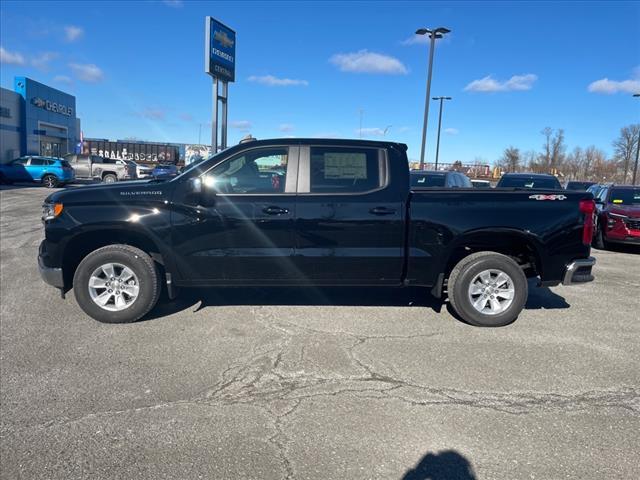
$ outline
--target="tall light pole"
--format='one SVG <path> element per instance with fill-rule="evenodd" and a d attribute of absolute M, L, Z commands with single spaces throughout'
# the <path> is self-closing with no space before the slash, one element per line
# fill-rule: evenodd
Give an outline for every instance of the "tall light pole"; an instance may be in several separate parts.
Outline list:
<path fill-rule="evenodd" d="M 418 35 L 428 35 L 430 39 L 429 61 L 428 68 L 428 74 L 426 90 L 425 104 L 425 108 L 423 124 L 422 140 L 420 162 L 420 169 L 424 169 L 424 162 L 426 138 L 429 108 L 430 101 L 429 103 L 432 74 L 433 60 L 435 45 L 435 40 L 442 37 L 451 31 L 448 29 L 443 27 L 439 27 L 434 30 L 423 28 L 418 29 L 415 33 Z"/>
<path fill-rule="evenodd" d="M 359 110 L 359 138 L 362 138 L 362 131 L 363 113 L 364 111 L 361 107 Z"/>
<path fill-rule="evenodd" d="M 638 139 L 636 151 L 636 155 L 633 173 L 632 184 L 636 186 L 637 173 L 640 154 L 640 133 L 639 131 L 638 138 Z M 633 97 L 640 97 L 640 93 L 635 93 L 637 94 L 633 94 Z"/>
<path fill-rule="evenodd" d="M 441 97 L 433 97 L 433 100 L 439 100 L 440 102 L 439 115 L 439 119 L 437 135 L 437 144 L 435 162 L 435 169 L 436 171 L 438 166 L 439 152 L 440 141 L 441 125 L 442 120 L 443 100 L 452 100 L 452 97 L 439 96 Z"/>

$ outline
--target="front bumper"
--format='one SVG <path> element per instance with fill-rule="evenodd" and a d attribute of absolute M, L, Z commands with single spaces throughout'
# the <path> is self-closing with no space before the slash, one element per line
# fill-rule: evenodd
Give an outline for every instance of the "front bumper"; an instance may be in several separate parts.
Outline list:
<path fill-rule="evenodd" d="M 63 272 L 61 268 L 57 268 L 49 267 L 45 266 L 42 259 L 42 256 L 38 255 L 38 264 L 41 277 L 45 283 L 60 289 L 64 288 L 64 283 Z"/>
<path fill-rule="evenodd" d="M 45 264 L 44 257 L 46 256 L 46 252 L 44 246 L 44 240 L 39 247 L 38 263 L 40 275 L 44 282 L 48 284 L 57 288 L 64 289 L 64 278 L 62 268 L 50 267 Z"/>
<path fill-rule="evenodd" d="M 594 277 L 591 272 L 592 268 L 596 264 L 596 260 L 593 256 L 588 258 L 575 260 L 567 266 L 562 283 L 564 285 L 571 285 L 590 282 L 594 280 Z"/>

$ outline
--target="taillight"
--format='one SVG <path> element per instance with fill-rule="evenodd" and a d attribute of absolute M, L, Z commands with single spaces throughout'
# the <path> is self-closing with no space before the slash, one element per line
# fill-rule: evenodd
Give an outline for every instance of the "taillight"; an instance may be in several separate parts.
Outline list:
<path fill-rule="evenodd" d="M 583 236 L 582 240 L 584 245 L 590 245 L 593 237 L 595 204 L 594 200 L 580 200 L 579 205 L 579 211 L 585 215 L 583 227 Z"/>

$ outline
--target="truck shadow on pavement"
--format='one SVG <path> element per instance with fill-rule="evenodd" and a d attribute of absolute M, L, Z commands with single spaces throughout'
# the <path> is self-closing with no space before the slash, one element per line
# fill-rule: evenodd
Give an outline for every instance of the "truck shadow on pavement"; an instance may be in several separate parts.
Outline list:
<path fill-rule="evenodd" d="M 366 287 L 221 287 L 208 289 L 200 288 L 181 288 L 178 297 L 174 300 L 169 300 L 164 293 L 159 303 L 143 320 L 151 320 L 180 312 L 198 305 L 193 311 L 197 312 L 208 307 L 226 306 L 358 306 L 399 307 L 427 307 L 439 314 L 444 306 L 452 313 L 447 302 L 432 296 L 427 289 L 414 287 L 404 288 Z M 537 288 L 533 282 L 530 287 L 528 300 L 524 309 L 564 309 L 570 306 L 563 297 L 545 287 Z"/>
<path fill-rule="evenodd" d="M 427 453 L 416 466 L 406 472 L 401 480 L 477 480 L 470 461 L 465 457 L 459 453 L 453 450 L 448 450 L 435 453 Z"/>

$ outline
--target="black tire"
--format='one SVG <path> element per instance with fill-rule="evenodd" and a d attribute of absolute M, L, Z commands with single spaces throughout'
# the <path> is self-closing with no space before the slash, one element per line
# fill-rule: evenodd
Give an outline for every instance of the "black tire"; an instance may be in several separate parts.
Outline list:
<path fill-rule="evenodd" d="M 512 259 L 504 255 L 493 252 L 479 252 L 470 255 L 461 260 L 453 269 L 448 280 L 448 297 L 451 305 L 455 311 L 463 320 L 472 325 L 484 327 L 495 327 L 507 325 L 515 321 L 525 305 L 528 295 L 528 285 L 526 277 L 521 267 Z M 508 275 L 511 279 L 514 291 L 511 303 L 504 311 L 494 314 L 483 313 L 474 307 L 469 294 L 469 288 L 478 275 L 485 270 L 498 270 Z"/>
<path fill-rule="evenodd" d="M 119 244 L 103 247 L 92 252 L 83 259 L 76 269 L 73 280 L 74 294 L 77 301 L 82 310 L 96 320 L 106 323 L 127 323 L 136 321 L 148 313 L 156 304 L 161 292 L 161 282 L 158 270 L 150 256 L 140 249 L 128 245 Z M 139 289 L 137 298 L 127 307 L 119 311 L 109 311 L 99 306 L 91 297 L 89 290 L 89 280 L 94 271 L 106 263 L 115 263 L 123 265 L 132 270 L 137 277 Z"/>
<path fill-rule="evenodd" d="M 105 183 L 113 183 L 117 182 L 117 176 L 114 174 L 112 174 L 108 173 L 110 174 L 106 174 L 102 177 L 102 181 Z"/>
<path fill-rule="evenodd" d="M 604 234 L 601 228 L 598 228 L 595 235 L 594 244 L 595 248 L 602 250 L 606 250 L 608 246 L 607 242 L 604 236 Z"/>
<path fill-rule="evenodd" d="M 59 185 L 59 181 L 55 175 L 47 174 L 49 175 L 45 175 L 42 179 L 42 185 L 43 185 L 47 188 L 55 188 Z"/>

